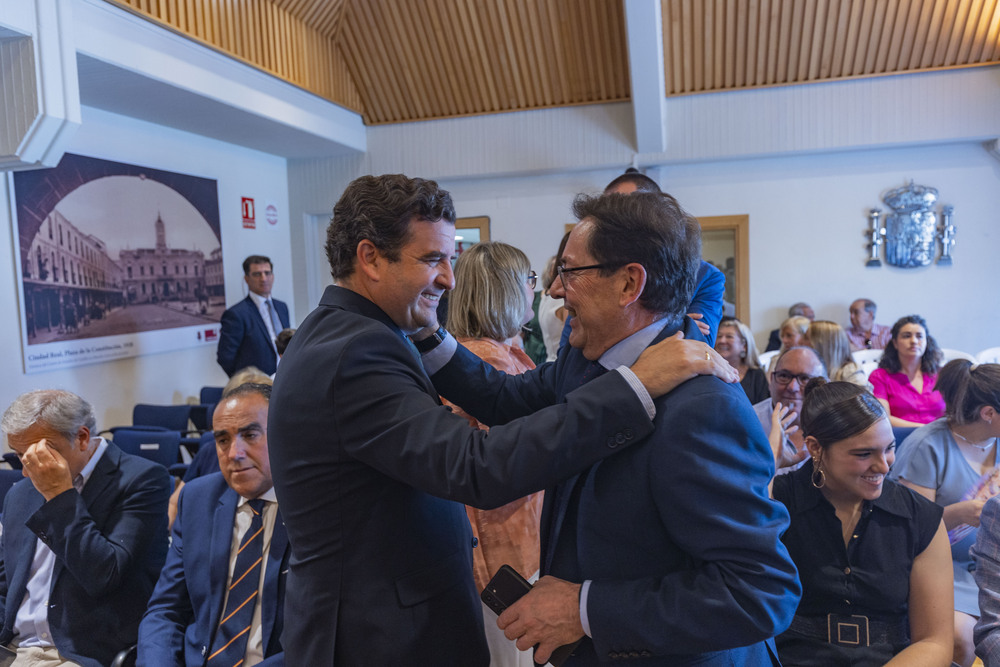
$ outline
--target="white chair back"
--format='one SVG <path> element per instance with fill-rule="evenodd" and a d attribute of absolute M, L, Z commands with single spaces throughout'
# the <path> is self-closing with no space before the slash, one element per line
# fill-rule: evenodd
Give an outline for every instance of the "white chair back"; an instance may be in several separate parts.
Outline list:
<path fill-rule="evenodd" d="M 771 351 L 765 352 L 758 355 L 760 366 L 766 374 L 769 370 L 769 367 L 773 359 L 779 354 L 779 350 L 773 350 Z"/>
<path fill-rule="evenodd" d="M 1000 363 L 1000 347 L 993 347 L 981 351 L 976 356 L 976 362 L 980 364 L 987 363 Z"/>
<path fill-rule="evenodd" d="M 851 357 L 857 365 L 863 372 L 866 380 L 875 369 L 877 368 L 883 353 L 882 349 L 866 349 L 852 352 Z"/>
<path fill-rule="evenodd" d="M 973 363 L 977 362 L 976 357 L 968 353 L 953 349 L 942 348 L 942 366 L 950 361 L 957 359 L 965 359 Z"/>

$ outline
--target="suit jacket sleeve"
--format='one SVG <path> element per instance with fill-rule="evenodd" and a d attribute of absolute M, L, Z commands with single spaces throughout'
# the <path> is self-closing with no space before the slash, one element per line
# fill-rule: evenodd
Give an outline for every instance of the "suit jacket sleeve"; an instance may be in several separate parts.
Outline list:
<path fill-rule="evenodd" d="M 974 572 L 976 582 L 979 588 L 979 603 L 981 615 L 974 629 L 975 652 L 983 661 L 986 667 L 1000 667 L 1000 497 L 994 497 L 983 506 L 976 542 L 971 552 L 976 564 Z"/>
<path fill-rule="evenodd" d="M 0 628 L 5 627 L 6 613 L 6 604 L 9 588 L 7 560 L 7 546 L 6 531 L 0 531 Z M 6 514 L 7 499 L 5 498 L 3 505 L 4 514 Z"/>
<path fill-rule="evenodd" d="M 247 322 L 235 312 L 235 308 L 229 308 L 222 314 L 220 332 L 217 350 L 217 362 L 230 377 L 236 372 L 236 360 L 239 348 L 246 334 Z"/>
<path fill-rule="evenodd" d="M 774 473 L 773 458 L 757 419 L 738 389 L 719 391 L 715 378 L 692 379 L 698 389 L 672 393 L 658 401 L 656 440 L 641 446 L 653 447 L 644 482 L 652 491 L 648 511 L 658 513 L 666 542 L 685 555 L 684 563 L 663 575 L 637 579 L 595 578 L 588 592 L 587 611 L 598 656 L 630 646 L 647 647 L 656 654 L 701 653 L 759 643 L 783 631 L 792 620 L 801 591 L 796 569 L 780 538 L 790 522 L 785 506 L 769 498 L 767 485 Z"/>
<path fill-rule="evenodd" d="M 725 275 L 709 263 L 703 261 L 698 275 L 700 279 L 696 287 L 695 293 L 687 310 L 688 313 L 699 313 L 703 316 L 702 321 L 709 325 L 710 330 L 706 338 L 709 345 L 713 347 L 723 313 L 723 302 L 725 283 Z"/>
<path fill-rule="evenodd" d="M 445 366 L 432 376 L 435 388 L 447 399 L 462 407 L 467 413 L 484 424 L 492 427 L 529 415 L 561 401 L 556 363 L 546 363 L 522 374 L 512 375 L 501 372 L 479 358 L 460 343 L 455 353 Z M 615 398 L 640 405 L 633 390 L 626 385 L 625 392 L 615 393 Z M 593 395 L 589 383 L 572 394 L 577 400 L 584 400 Z M 608 373 L 607 376 L 621 377 L 618 373 Z"/>
<path fill-rule="evenodd" d="M 194 622 L 194 612 L 186 581 L 183 559 L 183 542 L 184 524 L 187 518 L 185 511 L 185 490 L 182 490 L 178 502 L 178 514 L 171 531 L 171 542 L 164 565 L 149 602 L 148 608 L 139 626 L 137 666 L 184 666 L 184 638 L 187 627 Z M 207 521 L 203 514 L 212 508 L 197 507 L 193 509 L 196 521 Z"/>
<path fill-rule="evenodd" d="M 352 387 L 340 395 L 336 417 L 345 447 L 352 456 L 383 473 L 433 495 L 482 508 L 497 507 L 558 482 L 614 452 L 619 445 L 637 440 L 652 431 L 652 424 L 643 406 L 620 374 L 611 372 L 573 393 L 565 404 L 551 405 L 556 401 L 545 398 L 550 390 L 542 383 L 534 382 L 519 399 L 528 409 L 505 413 L 504 424 L 485 431 L 470 428 L 467 420 L 442 409 L 409 349 L 389 330 L 374 329 L 360 333 L 347 343 L 336 363 L 333 387 Z M 460 347 L 480 371 L 490 373 L 493 380 L 514 379 L 522 376 L 503 376 Z M 509 419 L 552 405 L 525 419 Z"/>
<path fill-rule="evenodd" d="M 102 519 L 102 524 L 113 527 L 108 534 L 102 533 L 80 494 L 73 490 L 66 491 L 47 502 L 27 520 L 26 526 L 53 551 L 66 570 L 90 596 L 99 597 L 118 590 L 131 569 L 146 552 L 153 537 L 148 527 L 160 525 L 168 503 L 170 492 L 169 474 L 161 466 L 143 467 L 143 472 L 129 479 L 123 493 L 123 502 L 112 508 L 111 515 Z"/>

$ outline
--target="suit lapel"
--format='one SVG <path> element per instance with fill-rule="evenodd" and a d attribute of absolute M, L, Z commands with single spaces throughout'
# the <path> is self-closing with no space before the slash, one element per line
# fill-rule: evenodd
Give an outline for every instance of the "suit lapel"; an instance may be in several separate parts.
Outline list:
<path fill-rule="evenodd" d="M 110 512 L 113 505 L 117 501 L 118 493 L 113 490 L 108 490 L 115 482 L 120 474 L 120 462 L 122 451 L 112 442 L 108 442 L 107 447 L 91 473 L 80 495 L 85 507 L 99 529 L 103 529 L 103 522 Z M 62 560 L 57 558 L 53 567 L 52 582 L 53 591 L 64 566 Z"/>
<path fill-rule="evenodd" d="M 400 340 L 400 344 L 406 348 L 407 355 L 412 361 L 424 390 L 440 402 L 439 397 L 420 360 L 420 355 L 401 330 L 391 319 L 388 315 L 373 302 L 362 296 L 348 289 L 334 285 L 327 288 L 319 304 L 350 311 L 380 322 L 389 328 Z"/>
<path fill-rule="evenodd" d="M 262 314 L 253 299 L 248 294 L 246 301 L 253 314 L 251 319 L 265 340 L 270 340 L 270 335 L 264 322 Z"/>
<path fill-rule="evenodd" d="M 269 648 L 272 644 L 280 639 L 280 623 L 275 633 L 277 619 L 281 616 L 280 606 L 283 602 L 280 598 L 280 593 L 283 588 L 282 578 L 288 566 L 286 557 L 288 549 L 288 542 L 286 530 L 279 507 L 276 511 L 275 520 L 267 559 L 261 605 L 262 640 L 265 657 L 269 654 Z"/>
<path fill-rule="evenodd" d="M 214 630 L 217 626 L 222 612 L 227 584 L 234 522 L 239 496 L 228 485 L 216 505 L 212 522 L 209 568 L 209 590 L 219 594 L 213 595 L 210 628 Z"/>
<path fill-rule="evenodd" d="M 541 570 L 542 574 L 549 573 L 559 540 L 559 535 L 563 527 L 573 489 L 580 479 L 580 475 L 588 475 L 600 465 L 599 461 L 589 468 L 557 485 L 554 492 L 546 492 L 541 519 L 542 532 L 540 544 L 542 557 Z M 589 363 L 578 349 L 568 349 L 563 351 L 560 360 L 556 363 L 562 363 L 559 397 L 560 401 L 565 401 L 565 396 L 585 383 L 584 375 Z M 704 340 L 694 321 L 685 316 L 680 326 L 665 326 L 654 339 L 651 345 L 658 343 L 683 328 L 685 339 Z M 587 381 L 599 374 L 593 374 Z"/>

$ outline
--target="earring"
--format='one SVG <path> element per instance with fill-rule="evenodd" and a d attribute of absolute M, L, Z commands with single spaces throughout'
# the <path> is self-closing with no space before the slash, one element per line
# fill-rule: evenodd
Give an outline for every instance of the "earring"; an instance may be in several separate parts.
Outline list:
<path fill-rule="evenodd" d="M 814 457 L 813 460 L 813 471 L 811 477 L 811 483 L 815 488 L 820 489 L 824 486 L 826 481 L 825 474 L 818 459 Z"/>

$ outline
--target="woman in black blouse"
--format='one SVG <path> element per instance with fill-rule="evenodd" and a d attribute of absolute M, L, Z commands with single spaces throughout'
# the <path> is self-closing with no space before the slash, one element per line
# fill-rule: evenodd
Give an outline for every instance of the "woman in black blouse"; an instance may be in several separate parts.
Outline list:
<path fill-rule="evenodd" d="M 716 339 L 715 350 L 740 373 L 740 383 L 752 405 L 770 397 L 767 377 L 761 368 L 753 336 L 748 327 L 737 319 L 725 319 L 720 323 Z"/>
<path fill-rule="evenodd" d="M 814 378 L 806 387 L 800 423 L 812 463 L 774 480 L 772 494 L 788 508 L 792 523 L 782 539 L 798 568 L 804 592 L 790 628 L 775 640 L 783 666 L 812 665 L 820 667 L 879 665 L 950 665 L 952 653 L 952 580 L 948 542 L 938 506 L 885 478 L 894 459 L 895 438 L 883 407 L 873 395 L 857 385 Z"/>

